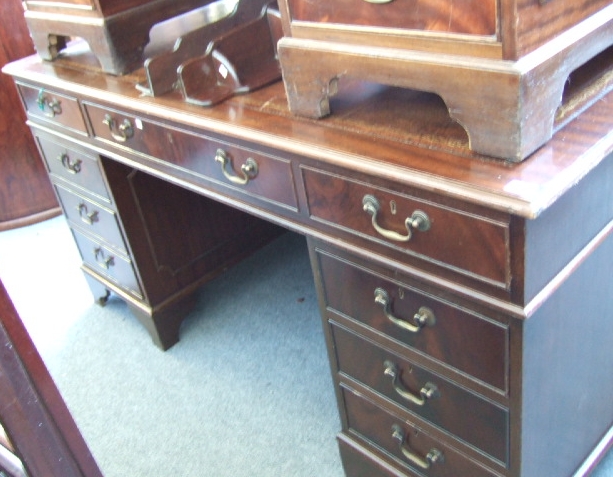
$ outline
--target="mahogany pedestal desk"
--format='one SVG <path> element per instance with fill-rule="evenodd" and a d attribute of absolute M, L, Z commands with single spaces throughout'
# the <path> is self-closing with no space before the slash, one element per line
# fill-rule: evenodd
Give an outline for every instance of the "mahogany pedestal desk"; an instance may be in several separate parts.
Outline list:
<path fill-rule="evenodd" d="M 588 474 L 613 441 L 613 157 L 613 95 L 608 95 L 555 134 L 552 140 L 524 162 L 510 164 L 471 153 L 464 131 L 448 117 L 444 104 L 436 96 L 367 84 L 346 84 L 334 99 L 336 115 L 322 120 L 297 119 L 290 114 L 281 82 L 207 109 L 183 103 L 177 94 L 142 98 L 134 85 L 143 80 L 141 71 L 121 77 L 106 75 L 87 63 L 88 54 L 77 51 L 65 61 L 43 62 L 34 56 L 9 65 L 3 70 L 14 77 L 28 114 L 28 119 L 84 261 L 82 268 L 98 300 L 117 292 L 135 311 L 159 346 L 166 348 L 178 340 L 179 327 L 193 289 L 277 233 L 276 225 L 307 235 L 342 423 L 338 441 L 347 476 L 560 477 Z"/>

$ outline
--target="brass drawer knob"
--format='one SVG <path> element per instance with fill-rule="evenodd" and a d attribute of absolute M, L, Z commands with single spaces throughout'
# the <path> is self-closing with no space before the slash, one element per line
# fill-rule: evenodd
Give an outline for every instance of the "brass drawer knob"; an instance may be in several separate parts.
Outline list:
<path fill-rule="evenodd" d="M 377 198 L 372 195 L 368 194 L 363 197 L 362 203 L 364 211 L 370 215 L 373 228 L 382 236 L 390 240 L 401 242 L 406 242 L 410 241 L 413 235 L 413 231 L 417 230 L 423 232 L 429 230 L 431 225 L 430 219 L 426 213 L 420 210 L 414 211 L 411 217 L 407 217 L 403 223 L 407 231 L 406 235 L 390 230 L 388 230 L 380 226 L 377 221 L 377 216 L 381 208 L 380 204 Z"/>
<path fill-rule="evenodd" d="M 129 119 L 124 119 L 121 124 L 117 125 L 116 121 L 110 114 L 106 114 L 103 120 L 103 124 L 104 124 L 108 127 L 112 137 L 115 140 L 122 143 L 133 137 L 134 133 L 134 129 Z"/>
<path fill-rule="evenodd" d="M 61 114 L 62 112 L 61 102 L 57 99 L 53 97 L 50 98 L 46 93 L 44 89 L 40 89 L 37 99 L 37 105 L 44 115 L 50 118 L 54 118 L 56 116 Z"/>
<path fill-rule="evenodd" d="M 399 424 L 394 424 L 392 427 L 392 437 L 399 442 L 399 446 L 400 450 L 407 460 L 418 467 L 425 470 L 429 469 L 434 464 L 444 463 L 444 456 L 442 452 L 436 448 L 432 448 L 425 457 L 420 456 L 411 449 L 406 441 L 406 434 Z"/>
<path fill-rule="evenodd" d="M 405 330 L 415 333 L 419 332 L 424 326 L 433 326 L 436 322 L 436 318 L 433 311 L 427 307 L 421 307 L 413 317 L 413 323 L 394 316 L 391 310 L 391 300 L 387 291 L 382 288 L 376 288 L 374 292 L 375 299 L 375 303 L 382 307 L 385 315 L 389 320 L 397 326 Z"/>
<path fill-rule="evenodd" d="M 431 382 L 427 382 L 420 390 L 418 396 L 405 388 L 401 381 L 401 372 L 396 364 L 388 360 L 384 361 L 384 375 L 391 377 L 393 387 L 397 394 L 404 399 L 418 406 L 423 406 L 426 404 L 427 400 L 440 397 L 440 394 L 437 386 Z"/>
<path fill-rule="evenodd" d="M 217 149 L 214 160 L 221 165 L 222 172 L 228 180 L 235 184 L 242 185 L 246 185 L 248 182 L 256 177 L 258 173 L 258 164 L 254 159 L 248 158 L 244 164 L 240 168 L 241 172 L 240 176 L 228 171 L 226 166 L 231 162 L 226 152 L 221 149 Z"/>

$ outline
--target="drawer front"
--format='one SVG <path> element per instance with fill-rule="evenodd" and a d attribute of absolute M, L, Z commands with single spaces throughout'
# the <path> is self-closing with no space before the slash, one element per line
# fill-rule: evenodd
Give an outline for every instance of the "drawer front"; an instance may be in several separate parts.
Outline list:
<path fill-rule="evenodd" d="M 31 118 L 44 121 L 49 123 L 56 124 L 83 134 L 87 134 L 87 130 L 77 99 L 42 88 L 38 88 L 18 83 L 18 87 L 24 102 L 26 111 Z"/>
<path fill-rule="evenodd" d="M 400 252 L 402 258 L 410 256 L 432 265 L 450 270 L 506 290 L 510 287 L 511 276 L 510 263 L 510 236 L 509 223 L 503 223 L 443 206 L 361 182 L 321 171 L 304 168 L 303 173 L 310 215 L 313 219 L 366 240 L 372 245 L 382 246 L 389 253 L 390 249 Z M 412 225 L 407 225 L 407 221 L 413 219 Z"/>
<path fill-rule="evenodd" d="M 491 477 L 498 474 L 483 467 L 471 459 L 433 437 L 432 435 L 411 422 L 401 418 L 379 407 L 364 397 L 347 388 L 343 388 L 342 393 L 346 411 L 348 430 L 358 435 L 378 448 L 390 454 L 397 463 L 422 475 L 441 477 Z"/>
<path fill-rule="evenodd" d="M 79 227 L 115 248 L 124 254 L 128 253 L 115 211 L 106 208 L 66 188 L 60 184 L 55 184 L 56 189 L 65 214 L 67 218 L 75 227 Z"/>
<path fill-rule="evenodd" d="M 84 152 L 76 148 L 69 147 L 60 142 L 56 142 L 45 137 L 37 136 L 36 138 L 42 155 L 46 163 L 48 169 L 54 178 L 60 178 L 74 185 L 83 191 L 92 195 L 106 203 L 110 203 L 110 196 L 108 192 L 101 168 L 98 156 Z"/>
<path fill-rule="evenodd" d="M 205 179 L 221 186 L 227 191 L 231 190 L 297 211 L 297 200 L 290 161 L 278 157 L 268 156 L 252 150 L 155 123 L 146 121 L 90 104 L 85 104 L 96 138 L 123 145 L 133 150 L 175 165 L 186 172 L 194 173 Z"/>
<path fill-rule="evenodd" d="M 117 252 L 99 243 L 75 229 L 71 229 L 84 263 L 98 273 L 104 276 L 122 288 L 141 299 L 142 297 L 142 291 L 138 281 L 131 261 Z"/>
<path fill-rule="evenodd" d="M 350 25 L 436 32 L 490 36 L 497 35 L 497 12 L 495 0 L 465 0 L 459 5 L 452 0 L 439 0 L 435 2 L 428 0 L 411 0 L 410 4 L 400 1 L 393 1 L 388 3 L 346 0 L 314 0 L 286 0 L 289 6 L 292 20 L 334 25 Z"/>
<path fill-rule="evenodd" d="M 376 274 L 345 261 L 320 252 L 318 256 L 327 309 L 360 322 L 376 332 L 384 334 L 386 338 L 398 342 L 494 387 L 504 392 L 508 392 L 509 332 L 508 327 L 442 299 L 426 294 L 415 288 Z M 409 330 L 405 325 L 416 325 L 415 315 L 435 318 L 432 322 L 427 322 L 416 330 Z M 387 294 L 387 307 L 382 301 L 383 294 Z"/>
<path fill-rule="evenodd" d="M 331 325 L 339 372 L 349 376 L 390 399 L 406 410 L 413 413 L 450 432 L 465 442 L 478 448 L 506 466 L 508 462 L 509 429 L 508 410 L 494 404 L 415 364 L 336 324 Z"/>
<path fill-rule="evenodd" d="M 366 449 L 363 445 L 345 434 L 340 434 L 338 437 L 339 451 L 346 477 L 399 477 L 398 471 L 386 462 L 374 455 L 370 449 Z"/>

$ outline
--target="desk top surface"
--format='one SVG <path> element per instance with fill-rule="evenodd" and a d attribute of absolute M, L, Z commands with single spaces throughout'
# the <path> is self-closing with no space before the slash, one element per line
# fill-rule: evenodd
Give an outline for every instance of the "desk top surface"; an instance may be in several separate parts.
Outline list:
<path fill-rule="evenodd" d="M 373 84 L 350 82 L 343 84 L 331 102 L 332 114 L 327 118 L 316 120 L 295 117 L 289 112 L 283 84 L 279 81 L 252 93 L 236 96 L 216 106 L 207 108 L 185 103 L 176 91 L 157 97 L 142 96 L 135 84 L 145 81 L 144 69 L 122 77 L 102 74 L 90 53 L 78 48 L 69 53 L 70 57 L 48 62 L 32 56 L 7 65 L 3 70 L 17 79 L 63 90 L 78 96 L 182 127 L 250 142 L 286 153 L 309 157 L 328 163 L 435 192 L 530 218 L 537 216 L 603 160 L 612 160 L 609 156 L 613 148 L 613 93 L 604 96 L 583 113 L 556 132 L 552 140 L 522 163 L 510 163 L 474 154 L 469 149 L 468 137 L 461 126 L 449 118 L 445 105 L 439 97 L 431 94 Z"/>

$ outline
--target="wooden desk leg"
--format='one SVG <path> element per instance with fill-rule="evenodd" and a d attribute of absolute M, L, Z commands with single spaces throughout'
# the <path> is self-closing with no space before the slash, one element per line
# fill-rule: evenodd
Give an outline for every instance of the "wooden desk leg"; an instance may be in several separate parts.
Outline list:
<path fill-rule="evenodd" d="M 144 309 L 131 303 L 128 304 L 132 312 L 148 331 L 155 345 L 163 350 L 167 350 L 179 341 L 179 330 L 184 319 L 194 307 L 196 300 L 194 293 L 186 295 L 183 299 L 174 302 L 170 305 L 159 309 L 149 310 Z"/>
<path fill-rule="evenodd" d="M 197 289 L 284 232 L 282 228 L 168 182 L 105 157 L 100 157 L 122 228 L 127 254 L 118 253 L 117 269 L 106 270 L 95 267 L 100 263 L 88 255 L 82 268 L 98 303 L 104 304 L 109 290 L 124 300 L 148 331 L 156 345 L 165 350 L 177 342 L 182 321 L 192 309 Z M 82 251 L 96 241 L 86 241 Z M 125 267 L 119 267 L 120 261 Z"/>
<path fill-rule="evenodd" d="M 146 329 L 155 345 L 163 350 L 167 350 L 179 341 L 179 331 L 183 321 L 193 308 L 196 301 L 195 293 L 184 293 L 178 298 L 174 298 L 153 308 L 142 301 L 137 300 L 130 296 L 122 289 L 104 281 L 102 277 L 92 276 L 88 269 L 83 269 L 86 280 L 96 302 L 100 306 L 105 306 L 111 294 L 114 293 L 122 299 L 136 318 Z"/>

